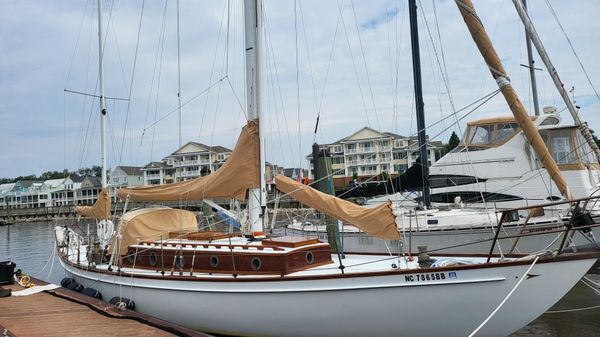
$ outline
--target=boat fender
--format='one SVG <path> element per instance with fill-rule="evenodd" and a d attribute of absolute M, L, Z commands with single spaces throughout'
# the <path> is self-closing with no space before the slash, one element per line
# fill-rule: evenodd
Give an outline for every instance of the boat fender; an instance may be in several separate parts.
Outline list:
<path fill-rule="evenodd" d="M 81 292 L 82 294 L 98 299 L 102 300 L 102 296 L 100 292 L 95 289 L 91 288 L 84 288 Z"/>
<path fill-rule="evenodd" d="M 67 288 L 67 286 L 71 283 L 75 281 L 74 279 L 70 278 L 63 278 L 61 281 L 61 286 L 65 288 Z"/>
<path fill-rule="evenodd" d="M 135 310 L 135 305 L 134 301 L 127 298 L 117 296 L 110 299 L 109 303 L 114 305 L 118 307 L 119 309 L 124 310 L 124 309 Z"/>
<path fill-rule="evenodd" d="M 66 288 L 70 290 L 76 291 L 77 292 L 81 292 L 84 288 L 82 285 L 75 281 L 72 281 L 72 282 L 68 284 Z"/>

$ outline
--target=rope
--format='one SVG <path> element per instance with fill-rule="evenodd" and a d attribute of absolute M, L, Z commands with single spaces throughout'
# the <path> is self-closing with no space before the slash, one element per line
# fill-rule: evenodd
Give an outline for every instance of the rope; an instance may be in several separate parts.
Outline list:
<path fill-rule="evenodd" d="M 539 259 L 539 255 L 538 257 L 537 255 L 532 263 L 517 283 L 511 290 L 507 295 L 494 310 L 472 333 L 468 335 L 470 337 L 474 336 L 499 310 L 506 302 L 514 292 L 520 285 L 529 273 Z"/>
<path fill-rule="evenodd" d="M 600 100 L 600 96 L 592 82 L 588 74 L 573 45 L 570 39 L 560 21 L 557 15 L 552 6 L 548 0 L 546 0 L 546 2 L 554 17 L 565 37 L 571 49 L 579 64 L 585 75 L 587 80 L 594 92 L 597 98 Z"/>

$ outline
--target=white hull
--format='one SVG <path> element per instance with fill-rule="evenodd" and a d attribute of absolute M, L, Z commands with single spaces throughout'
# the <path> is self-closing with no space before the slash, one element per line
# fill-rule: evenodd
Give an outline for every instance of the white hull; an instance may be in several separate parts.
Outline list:
<path fill-rule="evenodd" d="M 114 296 L 131 298 L 140 312 L 198 330 L 236 335 L 267 336 L 465 336 L 472 332 L 498 305 L 511 290 L 530 266 L 531 260 L 524 264 L 475 268 L 441 269 L 438 274 L 445 274 L 445 280 L 409 282 L 410 277 L 416 277 L 418 270 L 413 274 L 390 274 L 349 277 L 301 279 L 290 277 L 265 280 L 224 277 L 220 280 L 180 280 L 108 275 L 76 268 L 60 260 L 68 274 L 84 285 L 97 288 L 107 300 Z M 537 276 L 524 280 L 507 302 L 476 336 L 505 336 L 521 328 L 543 313 L 567 293 L 594 263 L 596 258 L 536 264 L 529 274 Z M 422 275 L 436 274 L 434 269 Z M 154 271 L 148 274 L 158 276 Z"/>

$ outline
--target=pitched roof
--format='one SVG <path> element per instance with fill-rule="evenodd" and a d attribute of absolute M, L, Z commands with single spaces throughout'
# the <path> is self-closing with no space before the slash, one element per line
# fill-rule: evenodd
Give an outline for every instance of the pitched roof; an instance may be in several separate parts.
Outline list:
<path fill-rule="evenodd" d="M 86 180 L 87 180 L 95 187 L 100 186 L 102 185 L 99 177 L 93 176 L 87 176 L 83 179 Z"/>
<path fill-rule="evenodd" d="M 142 171 L 141 170 L 142 167 L 132 166 L 117 166 L 117 168 L 119 168 L 123 171 L 128 175 L 143 175 Z"/>
<path fill-rule="evenodd" d="M 163 162 L 158 162 L 152 161 L 141 168 L 143 171 L 143 169 L 162 168 L 170 168 L 170 166 Z"/>
<path fill-rule="evenodd" d="M 222 146 L 209 146 L 202 143 L 190 141 L 185 144 L 172 153 L 170 154 L 172 155 L 176 155 L 185 147 L 189 145 L 194 145 L 207 149 L 206 151 L 188 152 L 191 153 L 209 152 L 222 153 L 227 152 L 231 152 L 233 151 L 229 149 Z"/>
<path fill-rule="evenodd" d="M 82 182 L 83 181 L 85 177 L 75 174 L 70 175 L 69 177 L 73 182 L 78 183 Z"/>
<path fill-rule="evenodd" d="M 44 181 L 32 180 L 20 180 L 16 182 L 24 187 L 30 187 L 35 183 L 41 183 Z"/>

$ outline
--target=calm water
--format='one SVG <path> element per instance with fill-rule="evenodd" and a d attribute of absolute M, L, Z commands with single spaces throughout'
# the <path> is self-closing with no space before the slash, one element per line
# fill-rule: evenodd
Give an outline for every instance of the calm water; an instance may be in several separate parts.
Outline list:
<path fill-rule="evenodd" d="M 64 272 L 55 257 L 53 263 L 53 231 L 54 223 L 24 223 L 0 227 L 0 261 L 11 260 L 24 272 L 38 278 L 58 284 L 64 276 Z M 515 337 L 535 336 L 552 337 L 574 336 L 581 337 L 600 336 L 600 308 L 566 313 L 546 313 L 531 324 L 511 336 Z M 555 311 L 587 307 L 600 305 L 600 294 L 595 292 L 580 282 L 568 295 L 550 310 Z M 588 275 L 595 283 L 600 283 L 600 275 Z"/>

